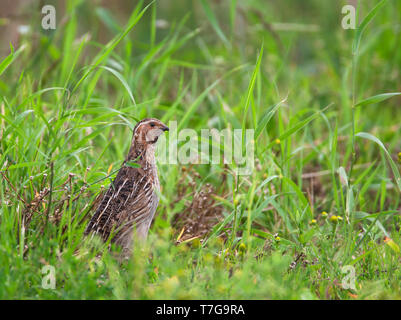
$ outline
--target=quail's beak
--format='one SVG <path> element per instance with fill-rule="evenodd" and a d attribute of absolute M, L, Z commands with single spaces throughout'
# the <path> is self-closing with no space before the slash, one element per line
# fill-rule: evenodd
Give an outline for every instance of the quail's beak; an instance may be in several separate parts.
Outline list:
<path fill-rule="evenodd" d="M 169 131 L 169 127 L 165 126 L 164 126 L 160 129 L 164 131 Z"/>

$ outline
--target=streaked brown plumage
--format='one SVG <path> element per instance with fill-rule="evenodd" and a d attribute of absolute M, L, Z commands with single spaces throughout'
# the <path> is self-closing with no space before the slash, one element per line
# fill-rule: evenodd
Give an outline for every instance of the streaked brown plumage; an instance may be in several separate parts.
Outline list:
<path fill-rule="evenodd" d="M 155 160 L 155 144 L 161 134 L 170 129 L 159 120 L 151 118 L 138 122 L 133 131 L 133 136 L 130 151 L 116 177 L 104 195 L 85 231 L 85 234 L 99 234 L 105 242 L 113 233 L 112 241 L 122 246 L 124 251 L 131 251 L 132 243 L 132 239 L 135 234 L 138 239 L 145 239 L 147 234 L 159 201 L 157 191 L 160 188 Z M 132 163 L 137 163 L 140 167 L 133 166 Z"/>

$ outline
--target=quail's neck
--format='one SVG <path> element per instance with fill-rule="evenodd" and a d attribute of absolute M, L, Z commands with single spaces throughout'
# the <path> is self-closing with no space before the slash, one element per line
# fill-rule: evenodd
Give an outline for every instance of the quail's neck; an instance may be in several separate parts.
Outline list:
<path fill-rule="evenodd" d="M 155 166 L 155 146 L 152 142 L 152 144 L 148 144 L 146 149 L 145 150 L 145 156 L 146 162 L 148 162 L 151 166 Z"/>
<path fill-rule="evenodd" d="M 136 143 L 131 146 L 131 147 L 127 157 L 127 161 L 134 161 L 142 165 L 142 167 L 155 166 L 155 148 L 154 144 L 144 144 Z"/>

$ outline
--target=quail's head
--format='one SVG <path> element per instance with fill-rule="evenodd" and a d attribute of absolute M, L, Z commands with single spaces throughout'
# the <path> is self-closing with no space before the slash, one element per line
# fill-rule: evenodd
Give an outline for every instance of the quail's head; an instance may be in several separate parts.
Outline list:
<path fill-rule="evenodd" d="M 160 135 L 164 132 L 170 130 L 167 126 L 159 120 L 154 118 L 148 118 L 142 120 L 137 123 L 134 129 L 133 133 L 134 137 L 133 139 L 133 143 L 138 143 L 144 145 L 152 144 L 156 143 Z"/>

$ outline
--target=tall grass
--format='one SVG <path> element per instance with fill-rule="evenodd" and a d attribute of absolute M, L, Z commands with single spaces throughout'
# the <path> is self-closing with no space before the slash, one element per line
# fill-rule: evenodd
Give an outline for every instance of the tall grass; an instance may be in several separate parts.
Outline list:
<path fill-rule="evenodd" d="M 340 4 L 320 1 L 293 2 L 292 10 L 279 3 L 202 0 L 198 2 L 180 1 L 167 5 L 160 1 L 138 1 L 123 13 L 90 2 L 68 1 L 55 31 L 40 30 L 40 16 L 32 19 L 30 32 L 10 46 L 9 53 L 0 59 L 0 158 L 2 179 L 0 185 L 0 298 L 58 299 L 244 298 L 273 299 L 333 299 L 400 298 L 400 166 L 396 155 L 401 151 L 399 118 L 401 54 L 399 38 L 401 4 L 395 1 L 362 1 L 359 6 L 360 23 L 356 31 L 342 29 Z M 255 170 L 248 176 L 235 175 L 235 165 L 214 164 L 202 165 L 158 164 L 162 188 L 157 215 L 152 226 L 148 242 L 136 250 L 130 260 L 122 262 L 117 258 L 119 249 L 96 239 L 90 241 L 82 237 L 95 197 L 110 184 L 126 154 L 135 122 L 147 116 L 178 122 L 178 128 L 255 129 Z M 56 269 L 56 289 L 44 289 L 42 268 L 50 264 Z M 345 289 L 342 285 L 345 264 L 355 268 L 356 289 Z M 192 234 L 188 229 L 192 219 L 206 225 L 207 233 Z M 194 206 L 205 193 L 207 206 Z M 95 22 L 90 29 L 85 26 L 84 21 Z M 40 10 L 35 3 L 29 10 Z"/>

